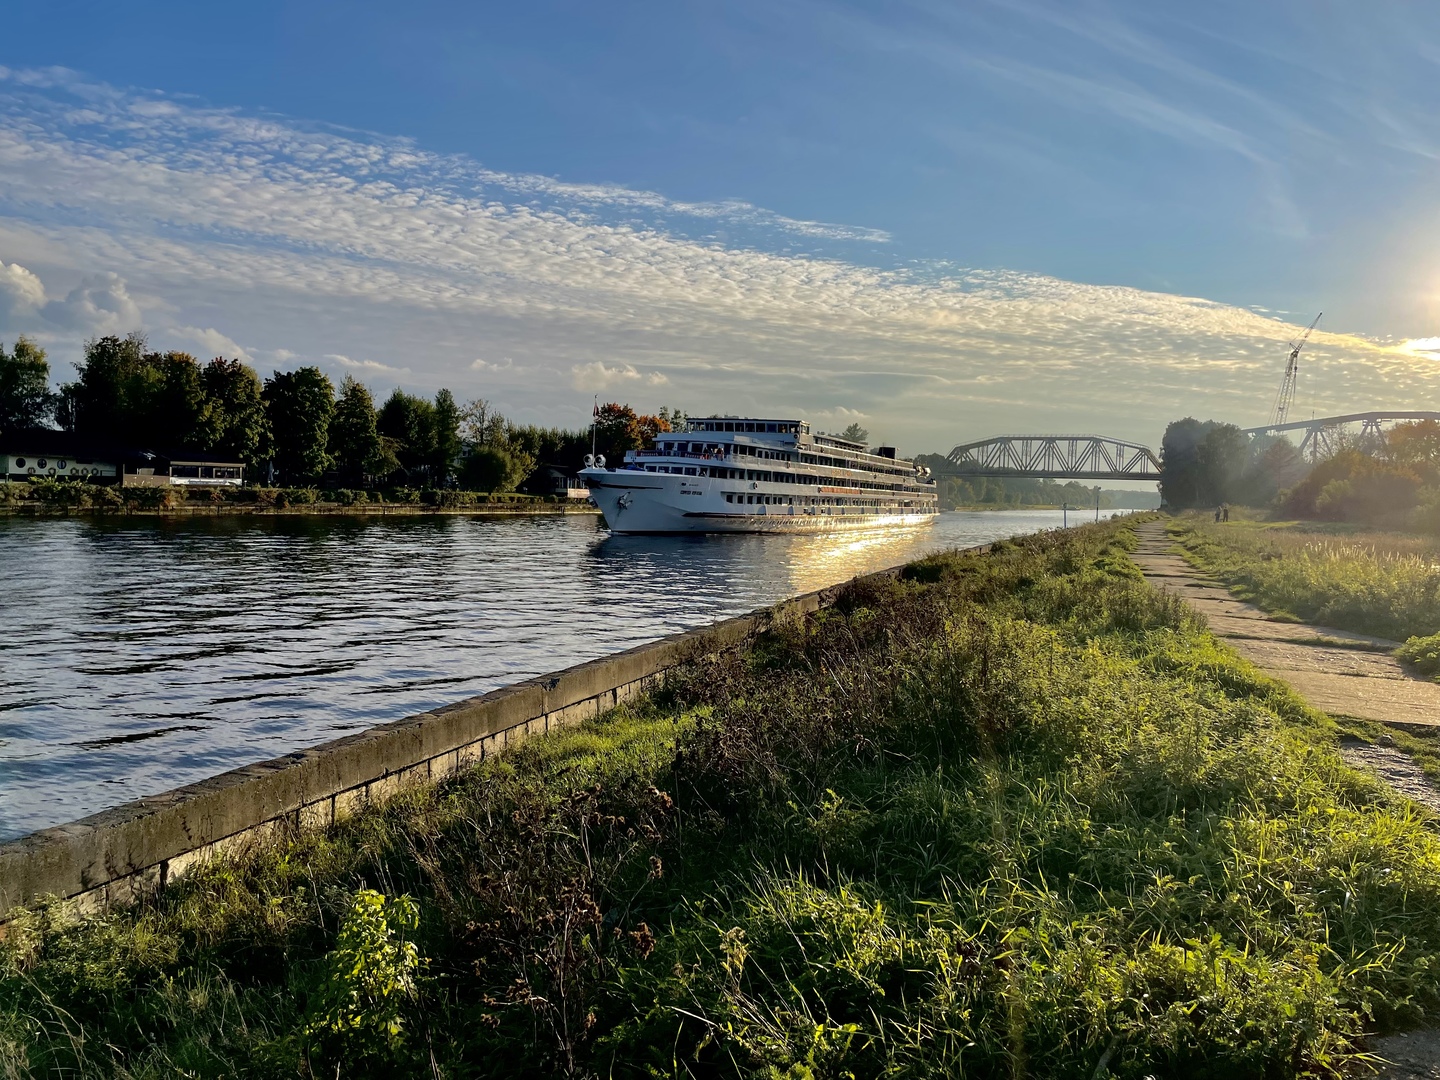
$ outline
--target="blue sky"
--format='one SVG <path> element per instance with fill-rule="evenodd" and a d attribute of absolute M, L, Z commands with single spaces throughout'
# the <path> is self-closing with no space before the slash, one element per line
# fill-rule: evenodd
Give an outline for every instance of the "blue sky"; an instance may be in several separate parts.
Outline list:
<path fill-rule="evenodd" d="M 262 370 L 312 362 L 374 383 L 484 395 L 522 419 L 580 423 L 591 393 L 689 409 L 796 411 L 835 425 L 854 417 L 913 451 L 1007 430 L 1090 430 L 1154 440 L 1167 419 L 1190 412 L 1254 424 L 1268 411 L 1293 325 L 1326 310 L 1298 402 L 1301 412 L 1406 404 L 1439 408 L 1440 234 L 1440 13 L 1417 4 L 770 3 L 748 4 L 51 4 L 7 12 L 0 66 L 0 341 L 25 331 L 47 343 L 62 373 L 86 335 L 143 327 L 157 344 L 242 355 Z"/>

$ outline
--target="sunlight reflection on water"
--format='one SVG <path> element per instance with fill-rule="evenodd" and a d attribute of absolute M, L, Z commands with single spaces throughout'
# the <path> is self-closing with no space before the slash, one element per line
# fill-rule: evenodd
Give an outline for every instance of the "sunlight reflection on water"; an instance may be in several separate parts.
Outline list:
<path fill-rule="evenodd" d="M 825 537 L 750 536 L 678 537 L 609 536 L 594 518 L 222 518 L 174 521 L 0 520 L 0 619 L 9 653 L 0 694 L 0 839 L 11 837 L 654 639 L 945 548 L 1060 526 L 1059 510 L 945 514 L 930 528 Z"/>

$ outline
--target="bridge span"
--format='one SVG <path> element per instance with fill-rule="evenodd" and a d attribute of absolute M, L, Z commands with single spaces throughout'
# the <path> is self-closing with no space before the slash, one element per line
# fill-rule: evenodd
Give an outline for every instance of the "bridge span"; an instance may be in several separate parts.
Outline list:
<path fill-rule="evenodd" d="M 1324 455 L 1329 455 L 1337 449 L 1337 434 L 1351 424 L 1360 424 L 1359 440 L 1362 444 L 1378 444 L 1383 441 L 1383 425 L 1389 423 L 1430 420 L 1440 421 L 1440 412 L 1426 411 L 1377 410 L 1243 429 L 1244 434 L 1253 436 L 1263 434 L 1282 435 L 1294 431 L 1304 431 L 1300 447 L 1301 454 L 1315 460 Z"/>
<path fill-rule="evenodd" d="M 946 475 L 961 477 L 1002 477 L 1085 480 L 1159 481 L 1161 464 L 1155 453 L 1143 444 L 1097 435 L 1001 435 L 955 447 L 947 456 Z M 1340 433 L 1352 424 L 1360 424 L 1359 440 L 1362 445 L 1382 443 L 1386 424 L 1427 420 L 1440 421 L 1440 411 L 1375 410 L 1241 429 L 1246 436 L 1304 433 L 1299 450 L 1313 461 L 1340 449 Z"/>
<path fill-rule="evenodd" d="M 951 466 L 945 470 L 946 475 L 1089 480 L 1159 481 L 1160 462 L 1150 448 L 1141 444 L 1095 435 L 1003 435 L 955 447 L 946 457 Z"/>

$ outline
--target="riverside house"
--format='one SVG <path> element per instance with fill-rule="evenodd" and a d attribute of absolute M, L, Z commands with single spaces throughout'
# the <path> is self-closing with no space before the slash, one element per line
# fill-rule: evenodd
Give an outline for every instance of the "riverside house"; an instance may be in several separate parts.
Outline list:
<path fill-rule="evenodd" d="M 81 480 L 93 483 L 113 484 L 120 478 L 125 453 L 120 448 L 76 437 L 66 432 L 44 429 L 29 429 L 0 434 L 0 478 L 12 481 L 46 477 Z"/>
<path fill-rule="evenodd" d="M 194 486 L 240 487 L 243 482 L 244 464 L 227 458 L 187 453 L 163 454 L 75 436 L 70 433 L 48 429 L 31 429 L 0 434 L 0 478 L 13 481 L 31 478 L 71 479 L 85 482 L 139 487 Z"/>

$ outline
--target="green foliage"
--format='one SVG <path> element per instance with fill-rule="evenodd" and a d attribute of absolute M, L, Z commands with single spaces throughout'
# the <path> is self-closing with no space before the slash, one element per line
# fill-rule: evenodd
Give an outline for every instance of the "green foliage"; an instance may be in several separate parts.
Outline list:
<path fill-rule="evenodd" d="M 474 399 L 461 412 L 460 432 L 463 455 L 459 467 L 459 481 L 464 487 L 494 493 L 513 492 L 535 468 L 539 454 L 551 449 L 545 439 L 550 436 L 564 434 L 533 429 L 516 429 L 484 399 Z"/>
<path fill-rule="evenodd" d="M 1420 502 L 1421 478 L 1410 467 L 1393 464 L 1357 450 L 1343 451 L 1316 465 L 1302 481 L 1283 495 L 1278 508 L 1280 514 L 1287 517 L 1380 524 L 1387 523 L 1397 524 Z"/>
<path fill-rule="evenodd" d="M 413 898 L 405 895 L 390 897 L 371 889 L 357 890 L 341 923 L 335 948 L 323 959 L 305 1031 L 339 1062 L 354 1062 L 358 1059 L 384 1057 L 399 1049 L 406 1039 L 406 1015 L 416 998 L 418 978 L 425 964 L 415 943 L 404 939 L 404 933 L 418 928 L 419 910 Z"/>
<path fill-rule="evenodd" d="M 436 394 L 432 414 L 433 436 L 433 453 L 429 463 L 429 476 L 433 485 L 445 486 L 449 483 L 456 463 L 463 451 L 459 432 L 462 416 L 450 390 L 443 388 Z"/>
<path fill-rule="evenodd" d="M 1265 526 L 1247 521 L 1220 525 L 1190 517 L 1174 527 L 1181 543 L 1197 563 L 1261 607 L 1325 625 L 1402 641 L 1414 636 L 1428 636 L 1440 629 L 1440 571 L 1432 542 L 1390 534 L 1331 531 L 1297 525 Z"/>
<path fill-rule="evenodd" d="M 387 400 L 379 412 L 377 424 L 379 432 L 390 441 L 404 477 L 410 482 L 425 481 L 436 458 L 435 410 L 432 402 L 396 389 Z"/>
<path fill-rule="evenodd" d="M 49 389 L 49 368 L 45 351 L 22 335 L 9 353 L 0 342 L 0 433 L 7 433 L 26 428 L 46 426 L 54 411 L 56 398 Z"/>
<path fill-rule="evenodd" d="M 89 484 L 47 477 L 41 478 L 29 478 L 25 497 L 48 506 L 62 506 L 80 509 L 113 509 L 123 505 L 121 491 L 113 487 Z"/>
<path fill-rule="evenodd" d="M 252 480 L 271 453 L 272 430 L 263 399 L 261 382 L 255 372 L 240 361 L 215 357 L 200 372 L 200 384 L 206 400 L 195 444 L 200 451 L 243 462 Z"/>
<path fill-rule="evenodd" d="M 1431 635 L 1410 637 L 1396 652 L 1396 656 L 1403 662 L 1412 666 L 1421 673 L 1434 676 L 1440 676 L 1440 632 Z"/>
<path fill-rule="evenodd" d="M 1440 1005 L 1440 840 L 1418 810 L 1338 758 L 1332 726 L 1209 636 L 1180 602 L 1148 588 L 1127 561 L 1124 525 L 1104 525 L 998 545 L 991 556 L 931 556 L 898 580 L 856 582 L 824 613 L 778 619 L 743 650 L 697 654 L 658 691 L 582 726 L 531 740 L 439 789 L 413 793 L 327 832 L 282 836 L 244 860 L 213 862 L 134 911 L 67 925 L 36 912 L 0 943 L 0 1052 L 9 1075 L 330 1075 L 338 1062 L 346 1075 L 867 1076 L 1339 1077 L 1356 1067 L 1364 1032 L 1413 1023 Z M 365 888 L 374 881 L 414 899 L 406 913 Z"/>
<path fill-rule="evenodd" d="M 367 479 L 393 471 L 385 453 L 377 426 L 377 416 L 370 390 L 348 374 L 342 384 L 338 401 L 330 422 L 326 447 L 333 457 L 337 473 L 344 482 L 362 487 Z"/>
<path fill-rule="evenodd" d="M 1160 489 L 1166 503 L 1175 508 L 1212 507 L 1226 502 L 1247 505 L 1267 505 L 1280 489 L 1303 475 L 1304 468 L 1298 452 L 1286 439 L 1263 436 L 1249 438 L 1234 425 L 1210 421 L 1200 422 L 1188 417 L 1168 425 L 1162 441 Z"/>
<path fill-rule="evenodd" d="M 507 446 L 485 445 L 476 448 L 469 453 L 462 464 L 460 480 L 465 487 L 491 493 L 513 491 L 525 478 L 533 467 L 533 460 L 525 456 L 515 454 Z"/>
<path fill-rule="evenodd" d="M 284 479 L 292 484 L 315 482 L 331 465 L 333 460 L 328 450 L 329 425 L 335 408 L 333 386 L 319 368 L 301 367 L 293 372 L 275 372 L 265 384 L 263 396 L 272 429 L 275 465 Z"/>

